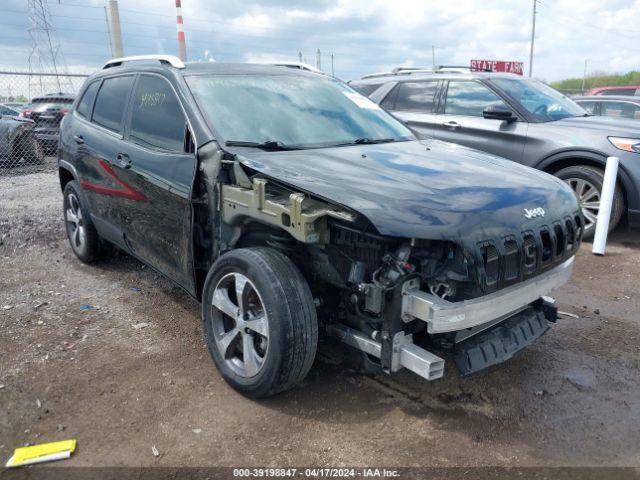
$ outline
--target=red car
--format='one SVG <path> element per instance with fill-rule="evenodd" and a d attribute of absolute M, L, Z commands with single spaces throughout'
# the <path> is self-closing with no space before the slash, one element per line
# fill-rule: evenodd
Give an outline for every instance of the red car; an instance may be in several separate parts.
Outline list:
<path fill-rule="evenodd" d="M 625 85 L 623 86 L 617 86 L 599 87 L 589 90 L 586 95 L 588 96 L 599 95 L 613 95 L 636 96 L 640 96 L 640 85 Z"/>

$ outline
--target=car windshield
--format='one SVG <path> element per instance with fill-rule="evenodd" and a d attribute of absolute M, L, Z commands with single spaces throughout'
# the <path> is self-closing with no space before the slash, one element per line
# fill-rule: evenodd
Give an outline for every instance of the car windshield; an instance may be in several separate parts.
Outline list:
<path fill-rule="evenodd" d="M 544 122 L 552 121 L 570 117 L 576 117 L 589 115 L 585 110 L 573 101 L 552 88 L 539 81 L 530 79 L 504 78 L 495 78 L 490 80 L 501 89 L 512 99 L 534 116 L 537 121 Z"/>
<path fill-rule="evenodd" d="M 340 82 L 321 75 L 245 75 L 200 75 L 187 77 L 187 81 L 198 103 L 217 135 L 229 145 L 248 146 L 276 146 L 304 148 L 414 140 L 413 134 L 402 124 L 371 101 Z"/>

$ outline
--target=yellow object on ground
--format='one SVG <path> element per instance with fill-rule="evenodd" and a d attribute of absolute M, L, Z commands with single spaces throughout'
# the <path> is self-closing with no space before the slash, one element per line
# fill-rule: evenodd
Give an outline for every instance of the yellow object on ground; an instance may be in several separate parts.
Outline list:
<path fill-rule="evenodd" d="M 14 452 L 13 456 L 6 462 L 6 467 L 14 467 L 69 458 L 76 448 L 76 439 L 67 440 L 37 445 L 25 447 L 17 448 Z"/>

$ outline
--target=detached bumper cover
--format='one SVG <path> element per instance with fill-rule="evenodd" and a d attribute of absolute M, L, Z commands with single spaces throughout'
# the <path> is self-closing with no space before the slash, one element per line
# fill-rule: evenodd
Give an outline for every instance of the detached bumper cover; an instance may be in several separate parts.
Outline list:
<path fill-rule="evenodd" d="M 572 274 L 575 257 L 571 257 L 563 263 L 531 279 L 484 296 L 470 300 L 459 302 L 449 302 L 429 293 L 419 290 L 419 282 L 409 281 L 403 286 L 402 319 L 407 322 L 417 319 L 425 321 L 429 333 L 434 334 L 461 330 L 507 318 L 528 307 L 531 303 L 548 294 L 567 282 Z"/>
<path fill-rule="evenodd" d="M 482 333 L 456 345 L 454 352 L 454 359 L 460 373 L 464 376 L 468 376 L 509 359 L 522 350 L 530 345 L 550 329 L 549 324 L 543 312 L 530 308 Z"/>

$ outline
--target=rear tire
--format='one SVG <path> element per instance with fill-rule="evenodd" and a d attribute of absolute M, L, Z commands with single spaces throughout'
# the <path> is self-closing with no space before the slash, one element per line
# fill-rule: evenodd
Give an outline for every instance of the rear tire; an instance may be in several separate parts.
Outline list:
<path fill-rule="evenodd" d="M 23 159 L 25 164 L 41 164 L 44 162 L 45 154 L 42 146 L 35 136 L 29 135 L 28 134 L 19 138 L 14 149 L 15 150 L 14 155 L 17 161 Z"/>
<path fill-rule="evenodd" d="M 63 192 L 63 211 L 66 231 L 70 245 L 75 255 L 84 263 L 91 263 L 101 258 L 105 251 L 105 247 L 96 230 L 87 207 L 83 201 L 79 185 L 76 181 L 69 181 L 65 186 Z"/>
<path fill-rule="evenodd" d="M 585 218 L 584 239 L 590 239 L 594 236 L 603 183 L 604 171 L 595 167 L 583 165 L 576 165 L 559 170 L 555 175 L 570 185 L 578 197 L 583 214 Z M 616 185 L 608 231 L 612 231 L 617 226 L 624 212 L 624 197 L 620 185 Z"/>
<path fill-rule="evenodd" d="M 220 257 L 212 267 L 205 281 L 202 303 L 202 314 L 207 345 L 213 360 L 222 376 L 234 389 L 251 398 L 267 397 L 292 388 L 305 377 L 312 365 L 316 354 L 318 334 L 316 311 L 312 295 L 308 285 L 300 272 L 290 259 L 273 249 L 261 247 L 232 250 Z"/>

